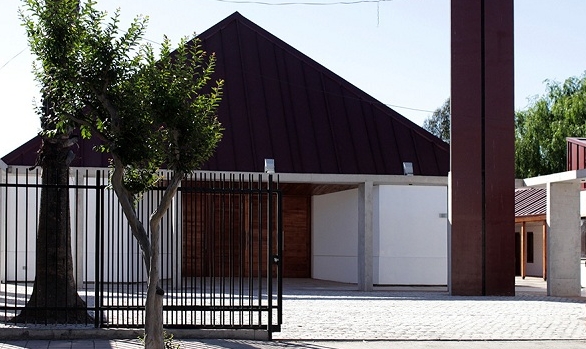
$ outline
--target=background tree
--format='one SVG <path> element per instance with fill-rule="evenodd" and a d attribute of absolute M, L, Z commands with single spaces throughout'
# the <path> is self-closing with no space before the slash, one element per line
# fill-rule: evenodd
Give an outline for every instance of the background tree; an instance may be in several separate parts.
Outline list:
<path fill-rule="evenodd" d="M 146 18 L 137 17 L 125 32 L 118 30 L 119 15 L 116 11 L 110 20 L 106 22 L 106 13 L 96 10 L 94 1 L 88 0 L 80 5 L 78 0 L 26 0 L 27 13 L 23 15 L 32 51 L 42 63 L 37 75 L 46 90 L 59 89 L 53 100 L 56 130 L 61 133 L 73 124 L 79 126 L 83 137 L 98 137 L 103 143 L 99 150 L 109 152 L 112 158 L 111 185 L 116 194 L 136 240 L 140 246 L 148 273 L 148 282 L 146 302 L 145 344 L 146 348 L 163 348 L 162 307 L 164 293 L 160 286 L 159 265 L 160 223 L 185 175 L 195 169 L 212 154 L 221 137 L 221 127 L 215 115 L 221 96 L 221 81 L 209 85 L 216 58 L 202 51 L 197 40 L 182 40 L 173 52 L 169 41 L 165 38 L 158 56 L 149 44 L 141 44 L 146 24 Z M 41 19 L 47 16 L 45 4 L 53 2 L 72 11 L 79 8 L 77 19 L 66 29 L 74 39 L 75 51 L 57 63 L 45 62 L 46 49 L 35 44 L 51 33 L 42 29 L 46 25 Z M 155 172 L 164 164 L 172 173 L 161 199 L 149 219 L 149 233 L 139 218 L 134 205 L 140 195 L 150 188 L 159 178 Z"/>
<path fill-rule="evenodd" d="M 427 130 L 434 135 L 446 142 L 450 144 L 450 121 L 451 117 L 450 102 L 450 98 L 448 98 L 441 107 L 437 108 L 430 117 L 425 120 L 424 119 L 423 128 Z"/>
<path fill-rule="evenodd" d="M 586 136 L 586 75 L 579 77 L 570 77 L 562 83 L 551 81 L 546 81 L 546 94 L 532 101 L 527 109 L 516 113 L 515 118 L 515 142 L 516 152 L 515 157 L 517 178 L 524 178 L 553 173 L 566 170 L 566 137 L 581 137 Z"/>
<path fill-rule="evenodd" d="M 34 323 L 87 323 L 93 320 L 85 311 L 86 303 L 78 296 L 76 281 L 74 277 L 71 244 L 70 204 L 68 191 L 63 189 L 69 184 L 69 166 L 75 155 L 69 148 L 78 140 L 70 135 L 72 129 L 69 125 L 63 124 L 60 131 L 56 130 L 55 116 L 51 100 L 61 92 L 60 85 L 52 83 L 50 79 L 62 80 L 57 71 L 50 75 L 42 73 L 44 67 L 59 66 L 66 63 L 66 57 L 75 54 L 76 48 L 74 34 L 69 29 L 77 19 L 77 8 L 61 6 L 58 1 L 45 3 L 45 8 L 38 20 L 37 34 L 31 38 L 30 44 L 33 49 L 45 51 L 39 63 L 39 69 L 35 70 L 37 79 L 41 86 L 44 99 L 36 111 L 40 115 L 42 144 L 36 164 L 42 167 L 42 185 L 36 243 L 35 277 L 33 291 L 24 308 L 12 321 Z"/>

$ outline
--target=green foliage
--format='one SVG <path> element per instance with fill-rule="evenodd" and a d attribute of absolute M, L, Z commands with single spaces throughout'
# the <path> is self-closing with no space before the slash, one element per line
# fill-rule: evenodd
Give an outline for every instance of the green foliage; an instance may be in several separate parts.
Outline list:
<path fill-rule="evenodd" d="M 424 119 L 423 128 L 444 141 L 450 144 L 450 121 L 451 117 L 450 102 L 450 98 L 448 98 L 441 107 L 437 108 L 430 117 L 425 120 Z"/>
<path fill-rule="evenodd" d="M 547 81 L 546 94 L 534 100 L 527 109 L 516 113 L 515 118 L 515 144 L 516 152 L 515 157 L 516 177 L 524 178 L 553 173 L 566 170 L 566 137 L 586 137 L 586 74 L 581 77 L 570 77 L 563 83 L 552 81 Z"/>
<path fill-rule="evenodd" d="M 24 9 L 21 14 L 28 36 L 31 49 L 36 56 L 35 73 L 44 97 L 51 101 L 54 111 L 49 120 L 45 120 L 47 133 L 62 131 L 77 126 L 83 138 L 98 137 L 105 143 L 96 150 L 112 153 L 124 168 L 126 190 L 136 195 L 153 184 L 154 174 L 161 166 L 183 173 L 190 172 L 211 156 L 221 137 L 222 128 L 215 114 L 221 99 L 222 80 L 211 84 L 211 78 L 215 65 L 215 57 L 203 51 L 197 39 L 183 39 L 173 51 L 170 41 L 165 38 L 157 55 L 151 44 L 144 44 L 142 40 L 148 19 L 138 16 L 125 31 L 119 30 L 119 14 L 117 10 L 108 20 L 106 12 L 96 10 L 94 0 L 24 0 Z"/>

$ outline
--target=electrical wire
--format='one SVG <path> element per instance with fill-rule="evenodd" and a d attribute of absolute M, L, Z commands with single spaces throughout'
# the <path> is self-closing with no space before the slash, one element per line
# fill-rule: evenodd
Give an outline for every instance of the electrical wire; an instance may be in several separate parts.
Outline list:
<path fill-rule="evenodd" d="M 262 1 L 246 0 L 216 0 L 217 2 L 221 2 L 237 4 L 251 4 L 260 5 L 279 6 L 302 5 L 315 5 L 319 6 L 338 5 L 352 5 L 366 3 L 372 3 L 389 2 L 393 0 L 359 0 L 345 1 L 323 2 L 306 2 L 302 1 L 284 2 L 276 2 L 278 3 Z"/>
<path fill-rule="evenodd" d="M 245 4 L 272 5 L 285 5 L 283 6 L 292 5 L 351 5 L 363 3 L 377 3 L 377 6 L 381 2 L 388 2 L 393 0 L 360 0 L 346 1 L 324 2 L 289 2 L 271 3 L 262 1 L 246 0 L 215 0 L 218 2 Z M 378 102 L 382 105 L 392 108 L 397 108 L 419 112 L 432 113 L 435 111 L 397 105 Z M 0 71 L 2 69 L 23 52 L 27 49 L 25 48 L 0 67 Z M 142 38 L 146 41 L 156 44 L 161 45 L 161 43 L 151 40 L 144 38 Z M 377 18 L 379 14 L 379 9 L 377 7 Z"/>
<path fill-rule="evenodd" d="M 397 105 L 380 102 L 377 102 L 388 107 L 393 108 L 397 108 L 414 111 L 419 112 L 432 113 L 435 111 L 416 108 Z M 13 60 L 21 54 L 27 49 L 25 48 L 18 53 L 3 65 L 0 67 L 0 71 L 1 70 L 5 67 Z M 281 83 L 283 83 L 284 81 L 277 79 L 275 79 Z M 261 78 L 267 78 L 267 77 L 260 75 Z M 156 42 L 150 40 L 146 40 L 151 42 L 156 43 Z M 344 96 L 344 98 L 348 98 L 350 97 Z M 290 83 L 286 82 L 285 83 L 291 85 Z M 299 87 L 301 86 L 296 86 Z M 328 93 L 331 94 L 333 93 Z"/>
<path fill-rule="evenodd" d="M 5 63 L 0 67 L 0 71 L 1 70 L 4 68 L 17 57 L 21 54 L 27 49 L 25 48 L 24 48 Z"/>
<path fill-rule="evenodd" d="M 381 103 L 389 107 L 393 108 L 397 108 L 409 110 L 413 111 L 430 113 L 434 113 L 434 111 L 430 110 L 421 109 L 408 107 L 383 103 Z"/>
<path fill-rule="evenodd" d="M 300 1 L 296 2 L 276 2 L 278 3 L 261 1 L 249 0 L 215 0 L 219 2 L 237 4 L 250 4 L 261 5 L 278 6 L 301 5 L 315 5 L 319 6 L 340 5 L 353 5 L 367 3 L 377 3 L 377 28 L 380 24 L 380 2 L 389 2 L 394 0 L 360 0 L 346 1 L 324 2 L 304 2 Z"/>

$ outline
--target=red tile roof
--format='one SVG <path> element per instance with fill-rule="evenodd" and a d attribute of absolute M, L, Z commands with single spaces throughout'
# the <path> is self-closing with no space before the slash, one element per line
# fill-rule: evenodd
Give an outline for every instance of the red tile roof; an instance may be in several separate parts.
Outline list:
<path fill-rule="evenodd" d="M 540 188 L 519 188 L 515 190 L 515 217 L 542 215 L 546 215 L 546 189 Z"/>
<path fill-rule="evenodd" d="M 403 162 L 413 162 L 414 175 L 446 176 L 449 169 L 449 145 L 359 89 L 321 65 L 236 12 L 200 35 L 204 50 L 215 53 L 218 58 L 215 75 L 225 80 L 224 95 L 218 113 L 219 120 L 226 130 L 214 156 L 202 166 L 203 170 L 263 172 L 265 158 L 274 158 L 276 171 L 284 173 L 371 174 L 403 174 Z M 2 159 L 9 164 L 30 160 L 30 149 L 17 150 Z M 102 157 L 94 157 L 84 152 L 81 166 L 107 166 Z"/>

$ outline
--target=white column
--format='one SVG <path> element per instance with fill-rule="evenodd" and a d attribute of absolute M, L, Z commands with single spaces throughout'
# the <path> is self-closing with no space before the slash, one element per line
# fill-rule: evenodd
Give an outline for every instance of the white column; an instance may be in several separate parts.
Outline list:
<path fill-rule="evenodd" d="M 580 296 L 581 291 L 580 278 L 580 191 L 578 183 L 547 183 L 547 190 L 547 265 L 547 295 L 564 297 L 571 296 Z"/>
<path fill-rule="evenodd" d="M 366 182 L 359 185 L 358 196 L 358 251 L 357 255 L 358 283 L 358 289 L 362 291 L 372 291 L 373 287 L 373 182 Z"/>

